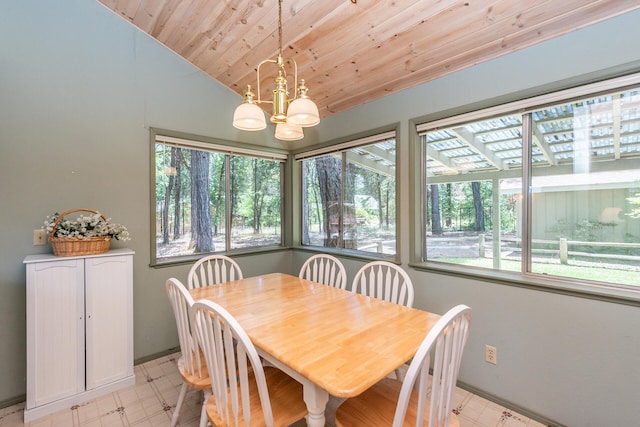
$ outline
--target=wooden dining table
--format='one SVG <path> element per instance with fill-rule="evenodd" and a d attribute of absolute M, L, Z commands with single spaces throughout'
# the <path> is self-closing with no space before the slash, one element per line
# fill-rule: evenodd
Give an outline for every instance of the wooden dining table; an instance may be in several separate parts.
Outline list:
<path fill-rule="evenodd" d="M 428 332 L 441 316 L 436 314 L 388 302 L 317 283 L 283 273 L 272 273 L 189 290 L 194 300 L 207 299 L 221 305 L 233 315 L 244 329 L 262 357 L 303 384 L 303 397 L 308 409 L 307 425 L 311 427 L 323 427 L 325 423 L 325 409 L 330 395 L 345 399 L 358 395 L 412 358 Z"/>

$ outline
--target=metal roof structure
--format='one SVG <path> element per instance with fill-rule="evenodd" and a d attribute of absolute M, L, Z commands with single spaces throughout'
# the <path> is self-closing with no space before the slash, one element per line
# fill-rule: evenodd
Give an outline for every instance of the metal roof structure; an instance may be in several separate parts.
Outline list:
<path fill-rule="evenodd" d="M 532 150 L 531 157 L 533 168 L 569 165 L 582 161 L 598 162 L 640 158 L 640 90 L 599 97 L 585 101 L 531 111 L 532 131 Z M 422 133 L 426 143 L 427 170 L 429 177 L 489 171 L 499 172 L 522 167 L 523 130 L 523 114 L 514 114 Z"/>

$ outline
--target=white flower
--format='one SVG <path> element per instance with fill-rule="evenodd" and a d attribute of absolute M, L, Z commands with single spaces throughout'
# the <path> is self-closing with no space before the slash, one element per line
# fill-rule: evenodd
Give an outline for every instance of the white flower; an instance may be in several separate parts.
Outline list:
<path fill-rule="evenodd" d="M 110 219 L 104 219 L 100 213 L 92 215 L 81 215 L 74 221 L 64 219 L 56 222 L 60 214 L 56 212 L 54 215 L 46 217 L 43 228 L 49 233 L 55 228 L 53 236 L 57 237 L 87 239 L 94 237 L 109 236 L 115 239 L 125 241 L 131 239 L 128 230 L 123 225 L 109 223 Z"/>

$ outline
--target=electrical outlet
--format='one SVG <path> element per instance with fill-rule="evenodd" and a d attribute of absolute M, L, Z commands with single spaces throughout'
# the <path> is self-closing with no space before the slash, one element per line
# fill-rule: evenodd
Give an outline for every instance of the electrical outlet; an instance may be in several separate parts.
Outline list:
<path fill-rule="evenodd" d="M 497 364 L 497 348 L 489 345 L 485 345 L 485 361 L 489 363 L 496 364 Z"/>
<path fill-rule="evenodd" d="M 37 229 L 33 230 L 33 245 L 46 245 L 47 243 L 47 234 L 46 230 L 40 229 Z"/>

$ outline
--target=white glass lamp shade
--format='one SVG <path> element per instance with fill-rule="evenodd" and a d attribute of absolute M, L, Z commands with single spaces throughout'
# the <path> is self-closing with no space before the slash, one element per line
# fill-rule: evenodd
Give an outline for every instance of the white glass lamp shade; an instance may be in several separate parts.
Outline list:
<path fill-rule="evenodd" d="M 287 123 L 303 127 L 309 127 L 317 125 L 320 121 L 318 109 L 315 103 L 310 99 L 303 96 L 292 101 L 288 107 L 287 114 Z"/>
<path fill-rule="evenodd" d="M 239 105 L 235 110 L 233 118 L 233 125 L 236 129 L 251 131 L 258 131 L 266 128 L 266 124 L 265 115 L 262 109 L 253 103 L 246 102 Z"/>
<path fill-rule="evenodd" d="M 293 141 L 301 139 L 304 137 L 303 131 L 301 127 L 299 126 L 292 125 L 288 123 L 278 123 L 276 126 L 275 137 L 280 140 L 289 141 Z"/>

